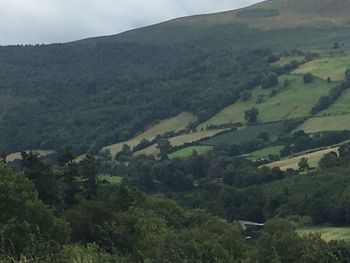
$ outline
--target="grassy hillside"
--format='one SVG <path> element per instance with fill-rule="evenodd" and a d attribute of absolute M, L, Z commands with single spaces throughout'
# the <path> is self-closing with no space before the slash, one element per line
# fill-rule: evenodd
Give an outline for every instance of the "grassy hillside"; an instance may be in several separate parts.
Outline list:
<path fill-rule="evenodd" d="M 253 152 L 249 154 L 249 158 L 253 160 L 256 160 L 261 158 L 266 157 L 270 155 L 279 155 L 281 150 L 285 147 L 284 146 L 278 145 L 276 146 L 272 146 L 261 149 Z"/>
<path fill-rule="evenodd" d="M 113 156 L 119 152 L 120 152 L 124 144 L 128 145 L 132 148 L 140 143 L 144 139 L 151 141 L 157 137 L 157 135 L 162 135 L 168 132 L 174 131 L 175 132 L 185 129 L 190 123 L 196 119 L 194 115 L 190 113 L 181 113 L 175 117 L 163 120 L 156 124 L 155 124 L 139 135 L 135 137 L 130 140 L 124 141 L 119 143 L 104 147 L 103 150 L 109 150 Z"/>
<path fill-rule="evenodd" d="M 208 138 L 210 138 L 216 135 L 225 131 L 225 129 L 216 129 L 218 130 L 214 130 L 200 131 L 196 132 L 182 135 L 169 138 L 169 142 L 170 142 L 172 146 L 181 146 L 187 143 L 191 143 L 199 141 Z M 159 152 L 156 146 L 156 144 L 155 144 L 135 153 L 136 155 L 140 155 L 144 154 L 149 155 L 155 155 Z"/>
<path fill-rule="evenodd" d="M 270 123 L 258 125 L 249 126 L 244 128 L 222 134 L 202 142 L 203 145 L 207 145 L 230 144 L 238 144 L 251 141 L 255 139 L 262 133 L 268 133 L 272 141 L 277 138 L 279 134 L 283 133 L 284 129 L 284 122 L 277 122 L 275 123 Z"/>
<path fill-rule="evenodd" d="M 265 166 L 273 168 L 274 167 L 278 167 L 282 170 L 293 169 L 298 169 L 298 165 L 301 159 L 303 158 L 307 158 L 310 166 L 310 168 L 317 168 L 320 160 L 324 155 L 333 151 L 336 152 L 338 151 L 338 146 L 334 147 L 317 151 L 310 153 L 299 155 L 295 157 L 290 158 L 279 161 L 273 162 Z"/>
<path fill-rule="evenodd" d="M 22 159 L 21 154 L 21 152 L 16 152 L 18 153 L 13 153 L 8 155 L 6 159 L 7 159 L 7 161 L 11 162 L 13 161 Z M 48 155 L 53 154 L 54 152 L 50 150 L 32 150 L 37 153 L 41 156 L 44 157 Z M 28 152 L 30 151 L 25 151 Z"/>
<path fill-rule="evenodd" d="M 294 73 L 299 74 L 312 73 L 312 74 L 321 78 L 326 79 L 329 77 L 334 81 L 338 81 L 345 80 L 345 72 L 350 66 L 350 56 L 346 55 L 339 55 L 337 56 L 320 58 L 307 63 L 303 65 L 299 68 L 294 71 Z"/>
<path fill-rule="evenodd" d="M 201 121 L 205 121 L 238 99 L 242 89 L 251 89 L 252 78 L 258 81 L 276 66 L 268 62 L 273 52 L 285 51 L 293 49 L 331 51 L 335 42 L 343 43 L 345 48 L 350 46 L 350 32 L 347 15 L 350 10 L 349 4 L 343 0 L 296 0 L 270 0 L 245 9 L 216 14 L 183 18 L 113 36 L 88 39 L 71 43 L 53 45 L 0 47 L 0 102 L 6 100 L 0 107 L 0 147 L 10 152 L 26 149 L 56 149 L 64 145 L 72 145 L 79 153 L 99 151 L 102 147 L 131 139 L 158 120 L 174 117 L 182 112 L 192 112 Z M 311 88 L 301 94 L 297 78 L 289 91 L 283 91 L 260 105 L 261 109 L 260 122 L 272 121 L 304 115 L 309 111 L 309 106 L 326 90 L 321 82 L 317 82 L 317 95 Z M 240 120 L 246 105 L 238 104 L 235 109 L 228 110 L 229 120 Z M 281 104 L 281 111 L 272 110 Z M 294 103 L 300 100 L 300 107 Z"/>
<path fill-rule="evenodd" d="M 204 154 L 211 150 L 214 147 L 210 146 L 203 146 L 199 145 L 197 146 L 192 146 L 181 149 L 171 153 L 167 156 L 171 159 L 176 158 L 185 158 L 191 156 L 194 152 L 195 151 L 198 155 Z"/>
<path fill-rule="evenodd" d="M 307 133 L 313 133 L 321 131 L 335 131 L 350 130 L 350 114 L 338 114 L 340 115 L 326 116 L 314 117 L 307 120 L 300 126 L 299 126 L 297 130 L 303 130 Z"/>
<path fill-rule="evenodd" d="M 302 236 L 307 235 L 311 233 L 315 233 L 320 234 L 322 238 L 326 241 L 337 240 L 345 240 L 349 241 L 350 239 L 350 228 L 346 227 L 312 227 L 310 228 L 305 228 L 297 229 L 297 233 Z"/>
<path fill-rule="evenodd" d="M 228 123 L 244 122 L 244 113 L 245 111 L 254 107 L 259 110 L 258 122 L 269 122 L 309 116 L 312 108 L 317 102 L 321 96 L 327 95 L 330 89 L 336 85 L 334 84 L 329 84 L 325 81 L 317 78 L 313 83 L 306 85 L 303 82 L 302 76 L 294 75 L 285 75 L 279 78 L 280 85 L 274 88 L 265 90 L 260 87 L 256 88 L 252 91 L 252 98 L 248 101 L 239 101 L 221 111 L 213 117 L 199 126 L 200 129 L 210 125 L 216 125 Z M 276 90 L 278 95 L 271 96 L 271 90 Z M 290 83 L 288 87 L 283 86 L 286 79 Z M 259 97 L 263 97 L 262 102 L 257 102 Z"/>

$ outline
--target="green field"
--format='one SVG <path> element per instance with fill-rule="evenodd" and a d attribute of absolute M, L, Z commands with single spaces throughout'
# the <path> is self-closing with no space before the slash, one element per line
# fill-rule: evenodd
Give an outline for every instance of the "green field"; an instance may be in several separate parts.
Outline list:
<path fill-rule="evenodd" d="M 210 146 L 190 146 L 171 153 L 167 156 L 171 159 L 179 157 L 180 158 L 185 158 L 191 156 L 195 150 L 198 154 L 204 154 L 211 150 L 214 147 Z"/>
<path fill-rule="evenodd" d="M 217 134 L 221 133 L 225 131 L 225 129 L 219 129 L 217 130 L 205 130 L 187 134 L 184 134 L 179 136 L 173 137 L 168 139 L 172 146 L 181 146 L 187 143 L 193 143 L 204 139 L 211 138 Z M 155 155 L 159 153 L 159 151 L 156 146 L 156 144 L 155 144 L 135 153 L 137 155 Z"/>
<path fill-rule="evenodd" d="M 262 123 L 266 122 L 270 122 L 301 117 L 310 116 L 311 110 L 318 101 L 321 96 L 327 95 L 330 89 L 336 85 L 335 83 L 327 84 L 324 80 L 316 78 L 313 83 L 306 85 L 303 82 L 302 76 L 292 75 L 285 75 L 280 78 L 280 84 L 278 87 L 269 89 L 255 88 L 252 92 L 252 97 L 248 102 L 239 101 L 230 106 L 227 107 L 199 126 L 200 129 L 210 125 L 216 125 L 230 123 L 244 122 L 244 113 L 245 111 L 254 107 L 259 110 L 258 122 Z M 282 85 L 287 78 L 290 83 L 289 87 L 285 88 Z M 278 90 L 278 94 L 274 96 L 269 96 L 269 95 L 273 89 Z M 257 103 L 258 96 L 264 96 L 262 103 Z"/>
<path fill-rule="evenodd" d="M 201 143 L 204 145 L 217 145 L 222 143 L 239 144 L 244 142 L 248 142 L 255 139 L 262 133 L 268 133 L 270 137 L 270 140 L 275 140 L 284 130 L 284 121 L 280 122 L 270 123 L 250 126 L 245 127 L 245 128 L 230 132 L 225 133 L 204 141 Z"/>
<path fill-rule="evenodd" d="M 123 178 L 124 177 L 116 176 L 111 176 L 105 175 L 101 175 L 100 177 L 99 175 L 99 180 L 105 180 L 112 184 L 117 184 L 121 183 L 121 182 Z"/>
<path fill-rule="evenodd" d="M 16 160 L 20 160 L 22 159 L 21 154 L 21 152 L 17 152 L 15 153 L 9 154 L 6 159 L 7 159 L 8 162 L 11 162 Z M 51 154 L 54 154 L 55 152 L 51 150 L 31 150 L 29 151 L 24 151 L 28 153 L 28 152 L 32 151 L 39 154 L 42 157 L 44 157 Z"/>
<path fill-rule="evenodd" d="M 270 155 L 279 155 L 280 151 L 285 147 L 281 145 L 278 146 L 273 146 L 264 148 L 253 152 L 249 154 L 250 156 L 249 158 L 253 160 L 255 160 L 261 158 L 266 157 Z"/>
<path fill-rule="evenodd" d="M 307 120 L 300 126 L 296 129 L 298 130 L 302 130 L 306 132 L 307 133 L 313 133 L 321 131 L 335 131 L 350 130 L 350 114 L 339 114 L 341 115 L 313 117 Z"/>
<path fill-rule="evenodd" d="M 276 62 L 274 64 L 279 66 L 283 66 L 295 60 L 296 61 L 303 61 L 304 59 L 304 57 L 302 56 L 289 56 L 285 57 L 282 57 Z"/>
<path fill-rule="evenodd" d="M 337 115 L 346 113 L 350 113 L 350 89 L 348 89 L 344 91 L 340 98 L 336 101 L 327 109 L 321 112 L 319 115 Z"/>
<path fill-rule="evenodd" d="M 342 56 L 338 56 L 319 58 L 321 59 L 314 60 L 303 65 L 299 68 L 294 71 L 294 73 L 299 74 L 312 73 L 312 74 L 321 78 L 326 79 L 329 77 L 334 81 L 340 81 L 345 79 L 345 72 L 350 66 L 350 56 L 344 55 Z"/>
<path fill-rule="evenodd" d="M 110 150 L 112 156 L 120 152 L 124 144 L 128 145 L 132 148 L 140 143 L 142 139 L 153 140 L 157 135 L 161 135 L 167 132 L 174 131 L 178 131 L 186 128 L 188 124 L 197 118 L 191 113 L 184 112 L 172 118 L 166 119 L 159 122 L 150 127 L 139 135 L 130 140 L 104 147 L 103 150 Z"/>
<path fill-rule="evenodd" d="M 307 158 L 310 168 L 317 168 L 319 163 L 319 162 L 324 155 L 333 151 L 338 153 L 338 146 L 337 146 L 325 149 L 317 150 L 314 152 L 309 153 L 301 154 L 297 156 L 283 159 L 279 161 L 273 162 L 266 165 L 263 165 L 271 168 L 275 167 L 279 167 L 282 170 L 293 169 L 297 169 L 299 168 L 298 164 L 302 158 Z"/>
<path fill-rule="evenodd" d="M 326 241 L 337 240 L 346 240 L 350 241 L 350 228 L 348 227 L 314 227 L 310 228 L 305 228 L 297 229 L 297 233 L 301 236 L 307 235 L 311 233 L 316 233 L 321 234 L 322 239 Z"/>

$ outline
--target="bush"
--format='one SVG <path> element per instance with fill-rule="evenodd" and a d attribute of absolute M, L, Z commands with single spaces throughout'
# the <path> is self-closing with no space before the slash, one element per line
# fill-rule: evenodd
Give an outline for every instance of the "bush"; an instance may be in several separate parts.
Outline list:
<path fill-rule="evenodd" d="M 271 73 L 269 74 L 261 81 L 261 85 L 263 89 L 267 89 L 275 86 L 279 84 L 278 75 L 275 73 Z"/>
<path fill-rule="evenodd" d="M 310 73 L 308 73 L 303 76 L 304 84 L 309 84 L 313 82 L 314 78 L 314 76 Z"/>

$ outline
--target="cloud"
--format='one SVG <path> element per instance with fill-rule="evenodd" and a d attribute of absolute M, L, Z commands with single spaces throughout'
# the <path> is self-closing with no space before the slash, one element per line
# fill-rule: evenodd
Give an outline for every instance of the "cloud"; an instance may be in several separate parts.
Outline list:
<path fill-rule="evenodd" d="M 160 22 L 178 17 L 196 14 L 217 12 L 242 7 L 254 3 L 262 1 L 260 0 L 147 0 L 149 1 L 141 0 L 0 0 L 0 45 L 14 44 L 66 42 L 79 39 L 96 36 L 114 34 L 135 28 Z"/>

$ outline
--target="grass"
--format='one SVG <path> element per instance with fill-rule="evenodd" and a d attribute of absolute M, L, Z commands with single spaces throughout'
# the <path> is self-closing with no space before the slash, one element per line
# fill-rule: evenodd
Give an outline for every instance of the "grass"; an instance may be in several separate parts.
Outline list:
<path fill-rule="evenodd" d="M 298 165 L 301 159 L 303 158 L 307 158 L 310 166 L 310 168 L 317 168 L 320 160 L 324 155 L 333 151 L 338 152 L 339 145 L 335 147 L 331 147 L 331 148 L 324 149 L 310 153 L 299 155 L 298 156 L 270 163 L 271 164 L 264 165 L 271 168 L 275 167 L 279 167 L 281 170 L 294 169 L 298 169 Z"/>
<path fill-rule="evenodd" d="M 120 184 L 123 178 L 123 177 L 116 176 L 112 176 L 102 175 L 103 176 L 99 176 L 100 181 L 101 180 L 105 180 L 112 184 Z"/>
<path fill-rule="evenodd" d="M 313 133 L 321 131 L 335 131 L 350 130 L 350 114 L 339 114 L 341 115 L 327 116 L 321 116 L 310 118 L 303 123 L 302 125 L 297 128 L 297 130 L 302 130 L 306 132 L 307 133 Z"/>
<path fill-rule="evenodd" d="M 8 155 L 7 157 L 7 161 L 11 162 L 16 160 L 20 160 L 22 159 L 21 154 L 21 152 L 16 152 L 18 153 L 13 153 Z M 40 156 L 46 156 L 54 153 L 54 151 L 50 150 L 32 150 L 32 151 L 40 154 Z M 26 151 L 24 152 L 30 152 L 28 151 L 30 150 Z"/>
<path fill-rule="evenodd" d="M 176 158 L 184 158 L 188 157 L 192 155 L 195 150 L 199 155 L 204 154 L 211 150 L 214 147 L 210 146 L 204 146 L 199 145 L 197 146 L 192 146 L 181 149 L 171 153 L 167 156 L 171 159 Z"/>
<path fill-rule="evenodd" d="M 255 160 L 271 155 L 279 155 L 280 151 L 285 147 L 281 145 L 277 145 L 279 146 L 272 146 L 268 147 L 255 151 L 251 153 L 249 158 L 253 160 Z"/>
<path fill-rule="evenodd" d="M 345 71 L 349 68 L 350 64 L 350 56 L 346 55 L 341 56 L 337 56 L 320 58 L 321 59 L 314 60 L 303 65 L 294 71 L 294 73 L 299 74 L 312 73 L 312 74 L 321 78 L 326 79 L 329 77 L 334 81 L 338 81 L 345 80 Z"/>
<path fill-rule="evenodd" d="M 312 108 L 318 101 L 321 96 L 327 95 L 330 89 L 336 85 L 335 83 L 327 84 L 324 80 L 316 78 L 312 84 L 304 85 L 302 76 L 292 75 L 285 75 L 280 77 L 280 83 L 279 87 L 269 89 L 255 88 L 252 92 L 252 97 L 248 102 L 239 101 L 230 106 L 227 107 L 218 113 L 213 117 L 199 126 L 200 129 L 210 125 L 216 125 L 230 123 L 244 122 L 244 113 L 245 111 L 254 107 L 259 110 L 258 122 L 262 123 L 309 116 Z M 288 79 L 290 83 L 289 87 L 285 88 L 281 87 L 286 79 Z M 273 89 L 275 89 L 279 91 L 277 95 L 270 97 L 269 95 Z M 258 96 L 266 96 L 262 103 L 257 103 Z"/>
<path fill-rule="evenodd" d="M 229 143 L 232 144 L 238 144 L 251 141 L 257 138 L 259 134 L 265 132 L 269 134 L 271 140 L 276 139 L 279 134 L 283 133 L 284 126 L 284 122 L 278 122 L 274 123 L 263 124 L 250 126 L 249 126 L 239 130 L 225 133 L 204 141 L 203 140 L 202 145 L 216 145 L 224 143 L 225 144 Z"/>
<path fill-rule="evenodd" d="M 163 120 L 156 124 L 151 127 L 139 135 L 130 140 L 111 145 L 103 148 L 103 150 L 109 149 L 112 155 L 113 156 L 119 152 L 120 152 L 124 144 L 128 145 L 132 148 L 140 143 L 142 139 L 153 140 L 157 135 L 161 135 L 167 132 L 174 131 L 179 131 L 186 128 L 188 124 L 197 118 L 191 113 L 182 113 L 174 117 Z"/>
<path fill-rule="evenodd" d="M 172 146 L 179 146 L 183 145 L 187 143 L 191 143 L 199 141 L 206 138 L 210 138 L 226 130 L 224 129 L 220 129 L 218 130 L 208 130 L 187 134 L 182 135 L 170 138 L 169 140 Z M 155 155 L 159 152 L 155 144 L 135 153 L 137 155 Z"/>
<path fill-rule="evenodd" d="M 335 102 L 327 109 L 321 112 L 320 114 L 323 115 L 337 115 L 341 114 L 350 113 L 350 89 L 346 89 L 348 90 L 345 90 L 339 99 Z"/>
<path fill-rule="evenodd" d="M 283 66 L 293 61 L 294 60 L 299 61 L 297 62 L 302 61 L 306 58 L 303 56 L 285 56 L 287 57 L 282 57 L 276 62 L 274 64 L 279 66 Z"/>
<path fill-rule="evenodd" d="M 301 236 L 307 235 L 311 233 L 317 233 L 321 234 L 322 239 L 326 241 L 337 240 L 350 240 L 350 228 L 348 227 L 312 227 L 310 228 L 305 228 L 297 229 L 297 233 Z"/>

